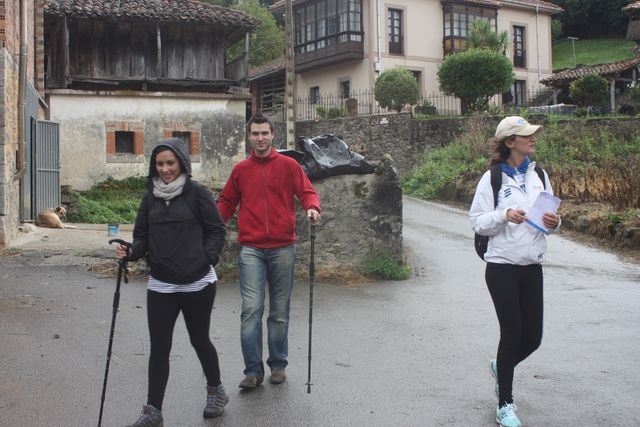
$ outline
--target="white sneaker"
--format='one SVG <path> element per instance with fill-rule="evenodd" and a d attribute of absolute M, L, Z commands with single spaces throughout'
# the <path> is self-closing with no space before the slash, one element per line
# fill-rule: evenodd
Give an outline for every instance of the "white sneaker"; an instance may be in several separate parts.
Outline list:
<path fill-rule="evenodd" d="M 497 360 L 493 358 L 490 362 L 490 370 L 493 377 L 495 381 L 495 385 L 494 390 L 496 396 L 499 397 L 499 387 L 498 383 L 497 364 Z"/>
<path fill-rule="evenodd" d="M 512 404 L 506 404 L 502 407 L 498 407 L 496 411 L 496 421 L 499 426 L 508 427 L 521 427 L 522 424 L 515 413 L 517 409 L 516 404 L 510 403 Z"/>

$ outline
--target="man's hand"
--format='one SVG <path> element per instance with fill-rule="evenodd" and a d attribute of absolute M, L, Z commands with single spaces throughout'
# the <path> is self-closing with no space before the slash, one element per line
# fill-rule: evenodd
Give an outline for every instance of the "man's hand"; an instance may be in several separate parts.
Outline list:
<path fill-rule="evenodd" d="M 319 212 L 314 209 L 311 209 L 307 210 L 307 217 L 310 223 L 314 225 L 316 225 L 320 223 L 321 216 Z"/>

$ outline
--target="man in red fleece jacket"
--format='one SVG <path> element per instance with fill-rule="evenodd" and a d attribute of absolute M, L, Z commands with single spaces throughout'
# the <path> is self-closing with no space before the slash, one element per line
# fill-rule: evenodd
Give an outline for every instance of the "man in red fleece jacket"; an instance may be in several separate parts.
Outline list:
<path fill-rule="evenodd" d="M 294 196 L 299 199 L 311 224 L 318 224 L 320 220 L 320 204 L 318 194 L 300 166 L 294 159 L 280 154 L 273 148 L 274 126 L 270 119 L 259 112 L 247 122 L 247 133 L 252 149 L 249 157 L 235 165 L 218 201 L 218 208 L 225 223 L 233 216 L 239 204 L 238 228 L 240 284 L 242 299 L 241 330 L 241 343 L 245 366 L 245 377 L 238 386 L 245 389 L 253 389 L 262 383 L 264 376 L 262 327 L 265 293 L 265 282 L 268 283 L 269 301 L 269 313 L 267 321 L 269 355 L 267 363 L 271 370 L 270 383 L 280 385 L 286 378 L 285 369 L 288 363 L 288 328 L 291 296 L 294 275 L 296 210 Z"/>

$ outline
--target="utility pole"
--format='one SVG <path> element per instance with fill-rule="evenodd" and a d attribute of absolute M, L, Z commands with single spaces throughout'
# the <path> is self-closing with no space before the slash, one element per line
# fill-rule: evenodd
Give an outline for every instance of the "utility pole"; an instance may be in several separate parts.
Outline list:
<path fill-rule="evenodd" d="M 285 0 L 285 112 L 286 134 L 286 145 L 288 149 L 295 149 L 295 84 L 294 41 L 294 27 L 292 7 L 292 0 Z"/>
<path fill-rule="evenodd" d="M 576 40 L 580 39 L 576 37 L 567 37 L 568 39 L 572 41 L 573 54 L 574 62 L 574 68 L 578 67 L 577 66 L 576 56 L 575 47 L 575 40 Z"/>

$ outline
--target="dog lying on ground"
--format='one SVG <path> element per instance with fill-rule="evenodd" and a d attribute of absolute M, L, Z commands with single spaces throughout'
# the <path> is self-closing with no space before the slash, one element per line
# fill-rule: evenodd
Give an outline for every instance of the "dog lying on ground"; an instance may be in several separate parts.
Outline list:
<path fill-rule="evenodd" d="M 55 208 L 50 208 L 46 209 L 38 214 L 35 221 L 35 224 L 40 227 L 53 228 L 59 228 L 61 229 L 66 228 L 70 229 L 74 229 L 77 227 L 70 225 L 66 225 L 62 223 L 62 220 L 66 219 L 66 210 L 63 206 L 59 206 Z"/>

